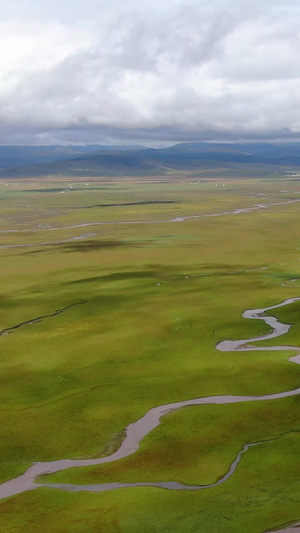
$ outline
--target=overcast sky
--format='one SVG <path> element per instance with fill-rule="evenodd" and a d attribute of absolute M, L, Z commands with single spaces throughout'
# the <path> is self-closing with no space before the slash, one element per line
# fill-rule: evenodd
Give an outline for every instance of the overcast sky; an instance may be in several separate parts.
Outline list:
<path fill-rule="evenodd" d="M 77 142 L 108 143 L 143 143 L 154 144 L 184 140 L 221 140 L 295 138 L 300 137 L 300 0 L 192 0 L 184 2 L 176 0 L 43 0 L 2 0 L 0 12 L 0 144 L 47 144 Z"/>

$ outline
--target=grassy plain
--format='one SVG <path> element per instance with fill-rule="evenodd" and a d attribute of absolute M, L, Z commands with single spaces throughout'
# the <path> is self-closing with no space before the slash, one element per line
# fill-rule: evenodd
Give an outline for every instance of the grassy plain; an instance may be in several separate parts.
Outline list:
<path fill-rule="evenodd" d="M 155 405 L 202 396 L 221 394 L 267 394 L 299 387 L 299 367 L 288 360 L 292 352 L 220 353 L 214 347 L 219 340 L 247 338 L 269 331 L 264 323 L 242 319 L 242 310 L 269 306 L 300 294 L 299 251 L 299 203 L 283 204 L 246 213 L 188 219 L 176 222 L 169 221 L 187 215 L 214 214 L 269 203 L 279 203 L 300 198 L 297 181 L 282 179 L 227 180 L 225 186 L 215 180 L 113 180 L 61 181 L 54 179 L 1 182 L 1 267 L 0 286 L 2 330 L 80 302 L 62 314 L 24 326 L 1 337 L 0 420 L 2 435 L 0 443 L 1 481 L 17 476 L 35 461 L 106 455 L 119 444 L 125 427 Z M 0 531 L 47 531 L 164 532 L 259 532 L 299 518 L 296 499 L 299 434 L 299 402 L 292 398 L 262 403 L 184 409 L 164 418 L 163 424 L 143 441 L 140 452 L 129 458 L 106 466 L 58 473 L 52 479 L 84 484 L 117 481 L 175 480 L 206 485 L 222 476 L 244 443 L 280 436 L 279 440 L 248 450 L 234 475 L 223 485 L 206 491 L 170 493 L 159 489 L 132 489 L 100 494 L 71 494 L 42 488 L 2 502 Z M 279 343 L 300 345 L 300 303 L 276 310 L 279 318 L 294 325 Z M 277 338 L 265 344 L 278 344 Z"/>

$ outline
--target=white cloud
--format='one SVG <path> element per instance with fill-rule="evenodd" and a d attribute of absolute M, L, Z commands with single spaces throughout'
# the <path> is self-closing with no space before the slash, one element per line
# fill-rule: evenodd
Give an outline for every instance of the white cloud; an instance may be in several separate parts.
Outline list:
<path fill-rule="evenodd" d="M 12 0 L 2 11 L 0 19 L 0 130 L 3 142 L 103 141 L 122 138 L 172 140 L 187 138 L 213 138 L 266 137 L 300 135 L 300 113 L 299 102 L 300 66 L 298 59 L 300 40 L 300 9 L 295 1 L 287 0 L 284 6 L 277 0 L 266 0 L 259 5 L 248 0 L 234 0 L 190 1 L 187 5 L 175 0 L 113 1 L 109 5 L 94 0 L 78 1 Z"/>

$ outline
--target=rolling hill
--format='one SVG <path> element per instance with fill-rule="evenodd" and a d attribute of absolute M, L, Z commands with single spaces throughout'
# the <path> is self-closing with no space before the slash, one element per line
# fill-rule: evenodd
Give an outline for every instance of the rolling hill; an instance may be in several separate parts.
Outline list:
<path fill-rule="evenodd" d="M 21 165 L 19 157 L 18 165 L 8 166 L 0 170 L 0 177 L 9 177 L 60 176 L 132 176 L 167 175 L 171 173 L 191 172 L 196 173 L 206 171 L 226 171 L 231 170 L 245 172 L 250 174 L 259 172 L 265 174 L 300 169 L 300 143 L 271 144 L 267 143 L 235 143 L 229 144 L 219 143 L 193 142 L 191 143 L 181 143 L 165 148 L 158 149 L 138 147 L 83 146 L 79 147 L 44 147 L 44 153 L 40 147 L 31 147 L 30 156 L 32 160 L 35 153 L 37 158 L 34 164 Z M 49 156 L 57 159 L 49 161 Z M 1 160 L 1 146 L 0 148 L 0 164 Z"/>

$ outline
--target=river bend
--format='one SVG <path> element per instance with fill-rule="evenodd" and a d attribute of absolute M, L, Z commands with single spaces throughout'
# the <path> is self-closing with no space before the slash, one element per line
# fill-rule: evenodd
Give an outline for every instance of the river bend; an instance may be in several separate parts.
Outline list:
<path fill-rule="evenodd" d="M 195 405 L 226 404 L 280 399 L 300 394 L 300 387 L 293 390 L 264 395 L 248 396 L 220 395 L 190 399 L 154 407 L 138 420 L 129 424 L 126 429 L 126 435 L 121 445 L 117 451 L 109 456 L 96 459 L 69 459 L 35 463 L 21 475 L 0 485 L 0 498 L 6 498 L 23 492 L 41 487 L 36 481 L 39 476 L 75 467 L 93 466 L 107 463 L 130 456 L 138 450 L 141 440 L 160 424 L 161 417 L 180 408 Z M 260 309 L 246 310 L 243 314 L 244 318 L 264 321 L 272 329 L 268 334 L 246 339 L 232 341 L 228 340 L 219 342 L 216 347 L 220 351 L 226 352 L 233 351 L 241 351 L 239 352 L 258 350 L 268 351 L 281 350 L 291 350 L 298 353 L 289 360 L 300 365 L 300 347 L 284 345 L 265 347 L 248 345 L 254 342 L 263 341 L 281 336 L 289 331 L 291 325 L 281 323 L 276 317 L 264 315 L 267 312 L 288 305 L 300 300 L 300 296 L 287 299 L 276 305 Z M 224 483 L 234 472 L 243 455 L 250 447 L 265 444 L 270 440 L 246 444 L 238 453 L 226 474 L 215 483 L 208 485 L 187 485 L 173 481 L 157 483 L 114 483 L 95 485 L 74 485 L 51 483 L 42 485 L 50 488 L 71 491 L 80 491 L 101 492 L 129 487 L 148 486 L 153 486 L 171 490 L 201 490 Z"/>

